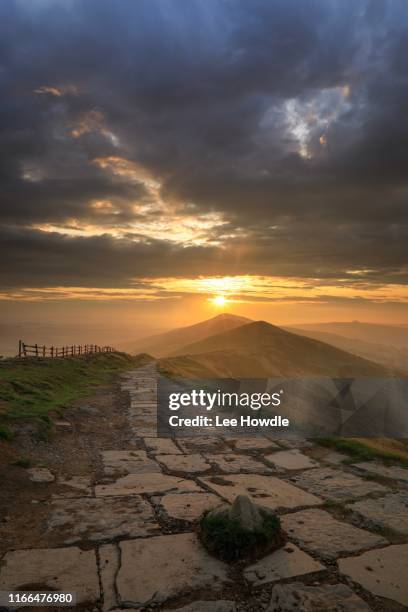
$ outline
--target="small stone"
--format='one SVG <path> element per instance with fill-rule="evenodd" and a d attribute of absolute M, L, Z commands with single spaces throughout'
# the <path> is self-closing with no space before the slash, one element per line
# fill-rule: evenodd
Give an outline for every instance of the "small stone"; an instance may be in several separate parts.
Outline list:
<path fill-rule="evenodd" d="M 404 468 L 400 466 L 387 466 L 383 464 L 376 462 L 362 462 L 353 465 L 360 470 L 386 478 L 396 480 L 401 482 L 408 483 L 408 469 Z"/>
<path fill-rule="evenodd" d="M 47 483 L 55 481 L 55 476 L 46 468 L 33 467 L 27 470 L 30 480 L 34 482 L 41 483 Z"/>
<path fill-rule="evenodd" d="M 255 436 L 248 438 L 241 438 L 233 439 L 232 441 L 236 450 L 245 451 L 262 451 L 268 449 L 279 449 L 279 446 L 274 442 L 264 437 Z"/>
<path fill-rule="evenodd" d="M 408 606 L 408 583 L 407 579 L 408 555 L 408 544 L 394 545 L 366 552 L 356 557 L 350 557 L 338 560 L 340 572 L 344 574 L 359 584 L 365 589 L 375 595 L 395 601 L 404 606 Z"/>
<path fill-rule="evenodd" d="M 316 572 L 324 570 L 324 566 L 302 551 L 293 544 L 289 544 L 284 548 L 278 549 L 269 555 L 244 570 L 245 579 L 254 586 L 258 586 L 275 582 L 284 579 Z"/>
<path fill-rule="evenodd" d="M 65 421 L 59 420 L 54 422 L 54 425 L 57 429 L 70 431 L 73 428 L 71 423 L 69 421 Z"/>
<path fill-rule="evenodd" d="M 212 453 L 228 453 L 233 451 L 226 445 L 222 439 L 215 437 L 200 437 L 195 437 L 178 439 L 178 444 L 185 454 L 201 452 Z"/>
<path fill-rule="evenodd" d="M 343 584 L 312 586 L 308 586 L 299 582 L 295 583 L 278 585 L 274 586 L 268 612 L 300 612 L 370 612 L 370 607 L 347 586 Z"/>

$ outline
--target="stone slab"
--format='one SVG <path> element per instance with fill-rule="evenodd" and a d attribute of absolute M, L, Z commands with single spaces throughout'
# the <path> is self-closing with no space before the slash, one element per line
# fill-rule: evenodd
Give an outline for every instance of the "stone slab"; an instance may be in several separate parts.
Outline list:
<path fill-rule="evenodd" d="M 369 606 L 346 585 L 342 584 L 311 586 L 305 585 L 299 582 L 277 585 L 273 587 L 271 600 L 267 612 L 366 612 L 370 612 Z"/>
<path fill-rule="evenodd" d="M 211 469 L 211 465 L 204 459 L 202 455 L 198 454 L 179 455 L 177 454 L 170 454 L 168 455 L 156 455 L 155 458 L 158 462 L 172 472 L 179 473 L 186 475 L 206 472 Z"/>
<path fill-rule="evenodd" d="M 351 557 L 339 560 L 339 569 L 341 573 L 347 576 L 367 590 L 375 595 L 395 601 L 404 606 L 408 606 L 408 582 L 407 578 L 408 558 L 408 544 L 394 545 L 384 548 L 366 552 L 356 557 Z"/>
<path fill-rule="evenodd" d="M 160 504 L 169 518 L 191 521 L 198 520 L 205 511 L 214 508 L 222 503 L 219 497 L 210 493 L 181 493 L 177 494 L 170 494 L 166 495 L 161 499 Z"/>
<path fill-rule="evenodd" d="M 400 481 L 404 483 L 408 483 L 408 469 L 400 466 L 387 466 L 383 464 L 375 462 L 361 462 L 353 465 L 360 470 L 386 478 Z"/>
<path fill-rule="evenodd" d="M 94 488 L 96 497 L 107 496 L 124 496 L 142 494 L 163 494 L 171 492 L 190 492 L 201 491 L 200 487 L 193 481 L 178 477 L 161 474 L 152 473 L 150 474 L 131 474 L 123 477 L 112 483 L 104 485 L 98 485 Z"/>
<path fill-rule="evenodd" d="M 0 590 L 21 590 L 32 585 L 36 585 L 36 590 L 43 589 L 71 592 L 75 592 L 77 604 L 96 602 L 100 597 L 100 592 L 95 551 L 83 551 L 76 547 L 67 548 L 21 550 L 8 552 L 3 559 L 3 563 L 0 567 Z"/>
<path fill-rule="evenodd" d="M 408 535 L 408 491 L 400 491 L 375 499 L 367 499 L 359 501 L 349 505 L 348 508 L 356 512 L 364 518 L 368 526 L 377 526 L 390 529 L 402 534 Z"/>
<path fill-rule="evenodd" d="M 181 454 L 181 450 L 177 447 L 173 440 L 169 438 L 144 438 L 144 442 L 148 451 L 154 454 L 162 454 L 166 455 L 175 454 Z"/>
<path fill-rule="evenodd" d="M 232 452 L 222 439 L 214 436 L 212 437 L 198 437 L 184 438 L 178 438 L 178 444 L 184 453 L 199 453 L 203 452 L 210 453 L 227 453 Z"/>
<path fill-rule="evenodd" d="M 269 449 L 279 449 L 280 447 L 274 442 L 264 437 L 259 436 L 255 436 L 247 438 L 238 438 L 232 440 L 235 450 L 246 451 L 263 451 Z"/>
<path fill-rule="evenodd" d="M 159 526 L 155 520 L 153 510 L 149 503 L 139 496 L 134 496 L 130 498 L 81 498 L 65 500 L 55 500 L 52 505 L 52 511 L 48 521 L 48 529 L 61 531 L 66 537 L 64 542 L 68 544 L 79 541 L 97 541 L 122 537 L 138 537 L 151 535 L 159 530 Z"/>
<path fill-rule="evenodd" d="M 106 612 L 118 605 L 115 587 L 115 578 L 120 564 L 119 549 L 117 545 L 113 544 L 107 544 L 99 548 L 99 562 L 100 574 L 103 597 L 102 611 Z"/>
<path fill-rule="evenodd" d="M 266 460 L 279 468 L 282 468 L 286 470 L 300 470 L 319 467 L 319 463 L 304 454 L 298 449 L 287 449 L 289 450 L 279 451 L 265 457 Z"/>
<path fill-rule="evenodd" d="M 281 516 L 282 528 L 287 532 L 289 537 L 294 539 L 305 549 L 315 553 L 324 558 L 335 558 L 342 554 L 348 554 L 387 544 L 384 538 L 335 519 L 328 513 L 319 509 L 311 509 Z"/>
<path fill-rule="evenodd" d="M 318 505 L 322 503 L 317 497 L 292 485 L 276 477 L 250 474 L 232 474 L 234 475 L 208 477 L 200 478 L 199 482 L 222 497 L 228 502 L 232 503 L 237 495 L 248 495 L 252 498 L 259 504 L 274 509 L 280 508 L 289 509 L 304 506 L 311 506 Z"/>
<path fill-rule="evenodd" d="M 254 458 L 248 455 L 232 453 L 224 453 L 226 454 L 205 455 L 210 464 L 214 466 L 218 470 L 226 474 L 243 473 L 273 474 L 273 470 Z"/>
<path fill-rule="evenodd" d="M 31 481 L 39 483 L 47 483 L 55 481 L 55 476 L 46 468 L 34 467 L 27 470 L 27 472 Z"/>
<path fill-rule="evenodd" d="M 260 586 L 279 581 L 280 580 L 308 574 L 324 570 L 324 566 L 291 543 L 284 547 L 275 551 L 244 570 L 244 577 L 253 586 Z"/>
<path fill-rule="evenodd" d="M 308 470 L 291 478 L 292 481 L 308 491 L 315 494 L 334 501 L 344 501 L 361 497 L 371 493 L 380 492 L 385 492 L 388 490 L 381 485 L 372 481 L 368 481 L 346 472 L 330 468 L 317 468 L 319 469 Z"/>
<path fill-rule="evenodd" d="M 57 497 L 64 498 L 75 497 L 92 496 L 92 486 L 90 478 L 79 476 L 73 476 L 71 477 L 62 477 L 58 478 L 58 484 L 66 488 L 66 490 L 58 493 Z"/>
<path fill-rule="evenodd" d="M 142 450 L 121 451 L 115 450 L 102 452 L 102 459 L 104 468 L 104 472 L 106 476 L 132 474 L 161 472 L 160 468 L 157 463 L 148 457 L 146 452 Z"/>
<path fill-rule="evenodd" d="M 336 451 L 329 451 L 328 453 L 321 457 L 321 460 L 327 463 L 334 465 L 342 465 L 345 460 L 350 459 L 347 455 L 340 453 Z"/>
<path fill-rule="evenodd" d="M 144 539 L 124 541 L 120 542 L 121 554 L 121 566 L 117 576 L 117 587 L 122 605 L 131 606 L 142 606 L 148 603 L 162 603 L 169 599 L 194 590 L 207 588 L 218 589 L 228 580 L 227 573 L 227 565 L 209 555 L 199 542 L 196 535 L 191 533 L 167 535 Z"/>

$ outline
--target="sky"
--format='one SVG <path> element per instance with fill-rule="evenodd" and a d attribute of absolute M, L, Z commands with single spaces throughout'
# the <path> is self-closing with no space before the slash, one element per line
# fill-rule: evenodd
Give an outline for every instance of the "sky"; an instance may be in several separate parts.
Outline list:
<path fill-rule="evenodd" d="M 64 325 L 71 335 L 91 329 L 100 334 L 138 335 L 209 317 L 220 309 L 280 323 L 357 319 L 375 322 L 407 323 L 408 73 L 408 2 L 402 0 L 158 0 L 5 0 L 0 3 L 1 36 L 0 41 L 0 165 L 1 187 L 0 234 L 0 325 L 9 334 L 36 329 L 51 336 Z"/>

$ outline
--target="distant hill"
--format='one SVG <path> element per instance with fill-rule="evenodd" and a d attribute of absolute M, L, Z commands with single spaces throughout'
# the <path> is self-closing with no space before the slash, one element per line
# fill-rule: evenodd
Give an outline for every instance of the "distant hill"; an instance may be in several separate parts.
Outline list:
<path fill-rule="evenodd" d="M 320 332 L 335 334 L 345 337 L 359 340 L 402 348 L 403 347 L 408 348 L 408 327 L 367 323 L 356 321 L 350 322 L 339 322 L 293 325 L 290 327 L 293 329 Z"/>
<path fill-rule="evenodd" d="M 408 373 L 408 348 L 402 347 L 401 348 L 389 345 L 366 341 L 356 338 L 351 338 L 337 334 L 322 331 L 293 327 L 285 327 L 284 329 L 290 332 L 303 336 L 321 341 L 374 362 L 378 363 L 386 367 L 402 370 Z"/>
<path fill-rule="evenodd" d="M 272 376 L 278 376 L 298 378 L 310 376 L 335 377 L 386 377 L 392 374 L 392 370 L 322 342 L 292 333 L 262 321 L 242 325 L 235 329 L 208 337 L 203 340 L 184 346 L 182 350 L 184 354 L 160 360 L 159 365 L 161 372 L 176 376 L 192 378 L 206 378 L 241 377 L 256 378 Z"/>
<path fill-rule="evenodd" d="M 203 340 L 208 337 L 224 332 L 235 329 L 250 322 L 250 319 L 226 313 L 222 313 L 208 320 L 192 325 L 175 329 L 164 333 L 148 337 L 135 342 L 130 352 L 145 352 L 157 357 L 165 357 L 179 352 L 182 347 L 188 344 Z"/>

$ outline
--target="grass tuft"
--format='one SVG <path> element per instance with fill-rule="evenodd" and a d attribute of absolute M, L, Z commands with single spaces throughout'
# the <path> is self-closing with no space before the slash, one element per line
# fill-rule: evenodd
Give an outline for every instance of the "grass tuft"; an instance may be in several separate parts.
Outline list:
<path fill-rule="evenodd" d="M 280 520 L 278 516 L 269 516 L 265 517 L 262 527 L 255 531 L 250 531 L 243 529 L 237 520 L 232 520 L 227 516 L 222 515 L 214 516 L 208 513 L 203 516 L 200 523 L 201 535 L 203 542 L 209 551 L 224 561 L 231 562 L 250 556 L 258 551 L 279 547 L 283 542 L 283 538 L 280 526 Z"/>
<path fill-rule="evenodd" d="M 349 463 L 360 461 L 370 461 L 378 459 L 384 462 L 385 464 L 398 463 L 404 466 L 408 467 L 408 459 L 403 452 L 398 449 L 385 449 L 379 448 L 372 444 L 373 440 L 369 439 L 366 443 L 363 439 L 349 439 L 332 437 L 334 438 L 320 438 L 316 440 L 320 445 L 346 453 L 352 458 L 344 462 Z M 391 448 L 393 441 L 395 445 L 399 442 L 391 440 L 387 440 Z"/>

